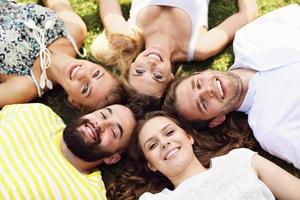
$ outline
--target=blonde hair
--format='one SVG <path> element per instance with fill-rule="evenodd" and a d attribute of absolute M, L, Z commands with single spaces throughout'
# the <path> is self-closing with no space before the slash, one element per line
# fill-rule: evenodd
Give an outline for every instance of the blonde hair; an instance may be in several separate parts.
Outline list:
<path fill-rule="evenodd" d="M 122 81 L 126 79 L 126 73 L 128 73 L 131 64 L 135 59 L 138 54 L 142 51 L 144 47 L 144 43 L 140 29 L 136 27 L 136 28 L 132 29 L 128 34 L 120 33 L 111 33 L 105 30 L 96 37 L 93 42 L 91 46 L 91 52 L 94 58 L 103 64 L 108 65 L 117 65 L 120 71 L 120 77 Z"/>

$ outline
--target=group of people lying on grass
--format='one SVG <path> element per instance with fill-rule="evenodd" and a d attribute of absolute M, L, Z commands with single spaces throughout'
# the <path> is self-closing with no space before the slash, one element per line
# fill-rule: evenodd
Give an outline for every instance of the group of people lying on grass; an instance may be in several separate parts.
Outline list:
<path fill-rule="evenodd" d="M 76 199 L 81 198 L 106 199 L 106 191 L 97 166 L 102 163 L 111 164 L 118 162 L 123 154 L 126 158 L 124 171 L 107 189 L 107 197 L 114 199 L 294 199 L 300 199 L 300 180 L 246 147 L 253 147 L 249 134 L 244 127 L 234 131 L 230 115 L 233 110 L 248 114 L 248 122 L 255 138 L 263 149 L 300 169 L 300 138 L 299 133 L 300 109 L 297 103 L 300 95 L 297 88 L 300 60 L 300 7 L 294 4 L 278 9 L 257 18 L 256 0 L 238 0 L 238 12 L 229 17 L 212 29 L 208 29 L 208 0 L 180 1 L 160 0 L 156 1 L 132 0 L 129 20 L 123 17 L 119 3 L 115 0 L 100 0 L 100 16 L 105 29 L 94 41 L 91 48 L 92 55 L 104 65 L 117 67 L 119 74 L 114 74 L 100 65 L 84 60 L 77 59 L 76 55 L 84 57 L 85 52 L 78 50 L 87 35 L 87 28 L 83 21 L 73 10 L 68 0 L 44 0 L 45 7 L 35 4 L 23 4 L 8 0 L 2 0 L 0 4 L 0 109 L 0 117 L 1 169 L 1 199 L 36 198 Z M 68 95 L 69 102 L 76 108 L 90 113 L 67 125 L 47 106 L 39 104 L 23 104 L 40 96 L 57 85 L 61 85 Z M 190 76 L 183 76 L 175 69 L 176 63 L 204 60 L 221 52 L 233 40 L 235 63 L 226 71 L 202 71 Z"/>

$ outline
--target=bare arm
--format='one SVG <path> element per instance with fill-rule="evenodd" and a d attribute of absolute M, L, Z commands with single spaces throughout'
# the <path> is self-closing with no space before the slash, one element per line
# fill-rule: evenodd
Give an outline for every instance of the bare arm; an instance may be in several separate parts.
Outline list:
<path fill-rule="evenodd" d="M 30 101 L 34 99 L 38 96 L 37 91 L 33 82 L 31 78 L 30 77 L 22 76 L 11 76 L 4 82 L 0 83 L 0 108 L 1 108 L 6 105 L 10 104 L 21 103 L 25 103 Z"/>
<path fill-rule="evenodd" d="M 125 33 L 129 32 L 129 28 L 125 19 L 122 14 L 121 8 L 120 5 L 117 0 L 101 0 L 99 1 L 100 7 L 100 17 L 105 29 L 110 32 L 113 33 Z"/>
<path fill-rule="evenodd" d="M 80 47 L 83 43 L 87 35 L 87 30 L 86 26 L 84 22 L 78 14 L 74 12 L 70 3 L 68 0 L 44 0 L 45 7 L 46 6 L 54 10 L 64 22 L 66 27 L 69 32 L 73 37 L 78 47 Z"/>
<path fill-rule="evenodd" d="M 255 0 L 238 0 L 238 5 L 239 11 L 231 16 L 225 19 L 222 23 L 208 31 L 200 30 L 197 40 L 195 56 L 195 60 L 204 60 L 208 58 L 217 54 L 229 44 L 233 39 L 236 31 L 243 26 L 257 17 L 258 13 L 257 4 Z"/>
<path fill-rule="evenodd" d="M 259 178 L 268 186 L 277 199 L 292 200 L 299 200 L 300 198 L 300 180 L 281 168 L 270 161 L 256 154 L 253 158 L 252 163 L 253 168 L 255 169 L 257 173 Z"/>

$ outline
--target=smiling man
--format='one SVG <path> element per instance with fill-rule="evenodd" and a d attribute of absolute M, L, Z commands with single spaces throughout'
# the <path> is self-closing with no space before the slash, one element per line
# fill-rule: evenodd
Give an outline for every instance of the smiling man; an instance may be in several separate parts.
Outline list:
<path fill-rule="evenodd" d="M 197 126 L 215 127 L 224 122 L 228 113 L 235 110 L 245 112 L 248 116 L 248 122 L 253 131 L 254 135 L 264 149 L 270 153 L 293 164 L 296 167 L 300 169 L 300 109 L 299 105 L 300 99 L 299 85 L 300 63 L 300 7 L 295 4 L 271 12 L 259 18 L 237 31 L 233 44 L 235 56 L 235 61 L 228 72 L 212 71 L 204 71 L 188 77 L 179 78 L 173 82 L 167 95 L 164 104 L 164 109 L 169 112 L 173 113 L 177 112 L 180 118 L 188 121 Z"/>
<path fill-rule="evenodd" d="M 130 139 L 135 125 L 135 118 L 131 110 L 124 106 L 120 105 L 113 105 L 96 111 L 86 115 L 74 121 L 66 126 L 61 119 L 48 107 L 42 104 L 19 104 L 5 106 L 0 113 L 0 172 L 1 182 L 0 199 L 106 199 L 106 192 L 104 184 L 102 180 L 101 173 L 96 167 L 103 163 L 110 165 L 118 162 Z"/>

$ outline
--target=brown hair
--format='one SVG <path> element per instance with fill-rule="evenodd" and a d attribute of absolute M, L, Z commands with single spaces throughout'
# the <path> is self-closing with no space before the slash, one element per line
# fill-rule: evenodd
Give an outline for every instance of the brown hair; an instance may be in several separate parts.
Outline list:
<path fill-rule="evenodd" d="M 193 146 L 195 154 L 199 160 L 205 167 L 209 166 L 211 157 L 223 155 L 227 153 L 234 148 L 245 147 L 252 148 L 256 146 L 256 143 L 250 135 L 251 132 L 249 128 L 244 127 L 245 123 L 242 126 L 234 124 L 226 129 L 212 129 L 199 133 L 162 111 L 155 111 L 157 112 L 147 113 L 144 119 L 139 121 L 133 138 L 129 146 L 126 159 L 125 166 L 124 165 L 125 170 L 118 176 L 116 180 L 107 187 L 107 195 L 109 199 L 129 200 L 134 199 L 138 199 L 141 194 L 147 191 L 154 193 L 159 192 L 165 188 L 173 189 L 172 183 L 163 175 L 159 172 L 153 172 L 148 168 L 146 160 L 138 143 L 138 134 L 146 122 L 152 118 L 159 116 L 164 116 L 171 120 L 180 127 L 193 136 L 194 140 L 194 144 Z M 222 131 L 220 132 L 214 132 L 216 131 Z"/>
<path fill-rule="evenodd" d="M 127 101 L 126 105 L 132 110 L 135 115 L 137 119 L 141 119 L 145 114 L 146 113 L 158 110 L 160 110 L 162 102 L 162 98 L 160 97 L 156 97 L 138 93 L 138 92 L 131 88 L 126 86 L 124 86 L 127 96 Z"/>

